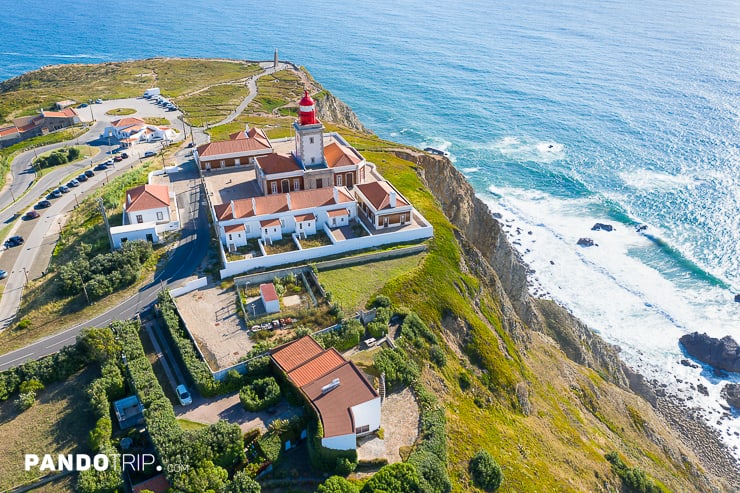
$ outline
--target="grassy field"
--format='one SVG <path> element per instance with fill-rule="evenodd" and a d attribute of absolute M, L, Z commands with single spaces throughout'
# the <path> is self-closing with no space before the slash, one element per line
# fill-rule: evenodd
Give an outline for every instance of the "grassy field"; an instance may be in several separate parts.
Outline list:
<path fill-rule="evenodd" d="M 96 370 L 91 367 L 63 382 L 51 385 L 37 395 L 37 403 L 29 409 L 19 414 L 12 400 L 0 403 L 0 483 L 0 492 L 19 485 L 43 475 L 35 471 L 24 472 L 24 453 L 45 454 L 61 454 L 86 451 L 87 447 L 87 435 L 94 425 L 86 394 L 85 388 L 95 376 Z M 46 491 L 64 491 L 56 485 L 46 486 Z"/>
<path fill-rule="evenodd" d="M 217 85 L 191 96 L 183 97 L 176 100 L 179 107 L 187 116 L 188 121 L 194 125 L 203 126 L 208 122 L 212 123 L 220 121 L 236 109 L 236 108 L 249 93 L 247 87 L 241 83 L 235 84 Z"/>
<path fill-rule="evenodd" d="M 424 258 L 425 254 L 419 254 L 410 256 L 336 269 L 319 272 L 319 280 L 326 290 L 332 292 L 333 300 L 340 304 L 345 313 L 350 314 L 365 307 L 368 300 L 389 281 L 417 267 Z"/>
<path fill-rule="evenodd" d="M 258 93 L 254 100 L 248 106 L 249 110 L 256 113 L 271 113 L 278 108 L 290 103 L 295 104 L 302 96 L 305 84 L 299 75 L 292 71 L 285 70 L 264 76 L 257 80 Z"/>
<path fill-rule="evenodd" d="M 147 124 L 161 126 L 166 126 L 170 125 L 170 121 L 163 117 L 146 117 L 142 119 L 147 123 Z"/>

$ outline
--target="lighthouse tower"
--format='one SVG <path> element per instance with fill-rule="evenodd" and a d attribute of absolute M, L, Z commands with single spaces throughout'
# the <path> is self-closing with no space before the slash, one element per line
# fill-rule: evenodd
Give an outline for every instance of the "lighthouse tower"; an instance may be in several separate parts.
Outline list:
<path fill-rule="evenodd" d="M 294 124 L 296 135 L 295 143 L 296 147 L 295 156 L 304 168 L 308 168 L 325 167 L 324 151 L 323 146 L 323 132 L 324 128 L 320 121 L 316 118 L 316 110 L 315 103 L 306 90 L 303 97 L 299 103 L 299 118 Z"/>

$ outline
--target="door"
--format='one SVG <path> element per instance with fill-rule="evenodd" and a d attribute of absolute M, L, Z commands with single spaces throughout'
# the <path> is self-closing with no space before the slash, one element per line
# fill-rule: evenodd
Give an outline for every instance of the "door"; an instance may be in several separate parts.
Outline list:
<path fill-rule="evenodd" d="M 387 216 L 386 216 L 384 217 L 383 218 L 383 227 L 388 227 L 389 223 L 389 220 Z"/>
<path fill-rule="evenodd" d="M 353 185 L 353 174 L 351 173 L 347 173 L 346 176 L 346 186 L 348 187 L 352 187 Z"/>
<path fill-rule="evenodd" d="M 137 223 L 143 223 L 143 216 L 141 215 L 137 215 L 136 217 Z"/>
<path fill-rule="evenodd" d="M 284 178 L 281 182 L 281 189 L 282 193 L 289 193 L 290 191 L 289 180 L 285 179 Z"/>
<path fill-rule="evenodd" d="M 323 186 L 323 179 L 319 178 L 320 179 L 316 179 L 316 188 L 322 188 Z"/>
<path fill-rule="evenodd" d="M 153 243 L 153 235 L 151 233 L 147 233 L 146 236 L 146 240 L 151 243 Z"/>

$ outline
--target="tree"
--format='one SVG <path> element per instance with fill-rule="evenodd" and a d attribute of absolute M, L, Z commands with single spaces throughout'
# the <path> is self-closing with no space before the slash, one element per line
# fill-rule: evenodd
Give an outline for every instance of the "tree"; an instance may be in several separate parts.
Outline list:
<path fill-rule="evenodd" d="M 357 487 L 341 476 L 330 476 L 324 483 L 319 485 L 317 489 L 317 493 L 360 493 Z"/>
<path fill-rule="evenodd" d="M 387 465 L 380 469 L 365 485 L 361 491 L 363 493 L 422 493 L 420 478 L 417 471 L 413 465 L 406 463 L 394 463 L 396 464 Z"/>
<path fill-rule="evenodd" d="M 40 390 L 44 390 L 44 385 L 38 380 L 34 378 L 28 380 L 21 383 L 19 387 L 19 393 L 27 393 L 31 392 L 35 393 Z"/>
<path fill-rule="evenodd" d="M 261 493 L 261 486 L 256 481 L 252 479 L 246 471 L 242 470 L 235 474 L 232 481 L 223 489 L 223 493 Z"/>
<path fill-rule="evenodd" d="M 123 486 L 123 480 L 121 476 L 121 467 L 114 467 L 116 458 L 115 459 L 116 449 L 109 443 L 105 443 L 101 448 L 100 453 L 108 456 L 110 466 L 107 470 L 99 471 L 93 468 L 80 472 L 77 484 L 77 491 L 81 493 L 114 493 L 118 491 L 119 487 Z"/>
<path fill-rule="evenodd" d="M 77 340 L 78 344 L 90 360 L 101 362 L 118 355 L 121 351 L 121 346 L 115 339 L 113 332 L 110 328 L 87 328 L 82 331 Z"/>
<path fill-rule="evenodd" d="M 174 489 L 185 492 L 197 492 L 220 491 L 226 486 L 228 478 L 228 472 L 224 469 L 215 465 L 210 461 L 202 461 L 195 467 L 191 467 L 188 471 L 178 475 L 174 478 L 173 485 Z"/>
<path fill-rule="evenodd" d="M 474 484 L 480 488 L 490 492 L 495 491 L 499 488 L 503 481 L 503 474 L 501 468 L 488 451 L 484 450 L 479 450 L 471 459 L 469 463 L 469 470 L 473 478 Z"/>

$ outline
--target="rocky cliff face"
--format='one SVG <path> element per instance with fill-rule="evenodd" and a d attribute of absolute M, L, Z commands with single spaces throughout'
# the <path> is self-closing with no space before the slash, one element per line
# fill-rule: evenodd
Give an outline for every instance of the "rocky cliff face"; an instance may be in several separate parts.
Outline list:
<path fill-rule="evenodd" d="M 324 95 L 316 100 L 316 106 L 319 119 L 332 122 L 345 127 L 365 133 L 371 133 L 361 122 L 348 105 L 327 91 L 324 91 Z"/>
<path fill-rule="evenodd" d="M 477 198 L 472 187 L 447 158 L 401 149 L 393 152 L 402 158 L 415 163 L 419 166 L 418 170 L 450 220 L 461 232 L 469 246 L 471 243 L 488 265 L 472 264 L 477 266 L 479 279 L 489 279 L 507 298 L 504 307 L 511 306 L 517 317 L 531 329 L 546 333 L 556 341 L 569 358 L 578 363 L 589 367 L 608 377 L 612 382 L 625 388 L 630 388 L 654 402 L 651 390 L 642 382 L 642 378 L 629 370 L 618 357 L 618 349 L 607 343 L 566 310 L 550 301 L 532 297 L 529 293 L 527 279 L 529 268 L 509 242 L 499 223 L 487 205 Z M 519 342 L 526 342 L 526 336 L 519 325 L 508 320 L 507 325 L 512 336 Z M 467 248 L 469 265 L 471 257 L 471 248 Z"/>

